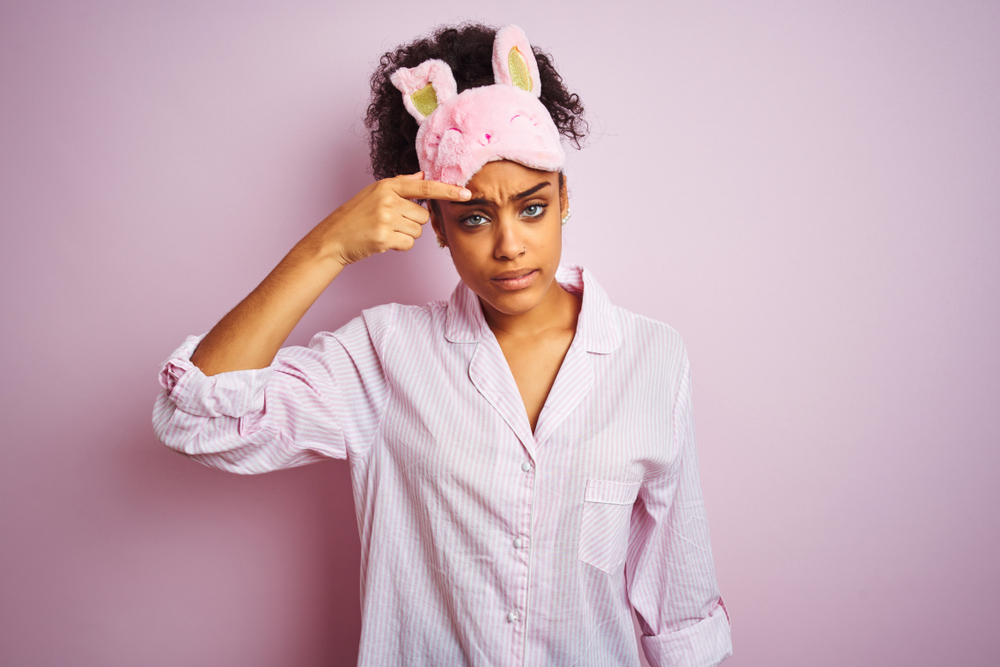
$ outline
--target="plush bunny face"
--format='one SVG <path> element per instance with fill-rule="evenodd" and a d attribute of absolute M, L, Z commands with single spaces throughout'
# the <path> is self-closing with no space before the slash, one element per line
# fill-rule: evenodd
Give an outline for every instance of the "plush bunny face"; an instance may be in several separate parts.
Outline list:
<path fill-rule="evenodd" d="M 463 186 L 487 162 L 507 159 L 542 171 L 555 171 L 563 166 L 565 159 L 558 132 L 548 112 L 539 100 L 540 86 L 537 63 L 523 32 L 515 26 L 508 26 L 498 31 L 494 46 L 493 66 L 496 84 L 467 90 L 458 95 L 453 75 L 447 64 L 439 60 L 429 60 L 414 68 L 397 70 L 391 77 L 393 84 L 402 91 L 406 107 L 420 125 L 416 139 L 419 163 L 427 178 Z"/>
<path fill-rule="evenodd" d="M 420 127 L 416 141 L 421 165 L 432 179 L 463 185 L 486 163 L 495 160 L 508 159 L 530 167 L 547 171 L 560 168 L 564 160 L 557 130 L 543 105 L 528 92 L 501 84 L 468 90 L 440 108 Z"/>

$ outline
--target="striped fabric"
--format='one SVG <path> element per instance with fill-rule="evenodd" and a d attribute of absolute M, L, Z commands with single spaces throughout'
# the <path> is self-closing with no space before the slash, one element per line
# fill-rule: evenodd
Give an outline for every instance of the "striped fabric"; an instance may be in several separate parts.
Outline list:
<path fill-rule="evenodd" d="M 362 628 L 359 665 L 598 666 L 640 665 L 629 607 L 634 606 L 644 635 L 640 643 L 651 665 L 715 666 L 731 654 L 729 620 L 717 587 L 696 457 L 687 354 L 678 333 L 665 325 L 615 307 L 587 270 L 564 266 L 556 278 L 568 289 L 584 296 L 578 329 L 533 432 L 509 368 L 472 292 L 460 283 L 449 300 L 416 307 L 393 304 L 370 309 L 335 333 L 319 333 L 307 347 L 284 348 L 269 368 L 205 376 L 188 361 L 200 338 L 190 337 L 161 368 L 162 391 L 152 417 L 158 438 L 170 448 L 209 465 L 238 473 L 259 473 L 331 457 L 349 460 L 362 548 L 361 570 Z"/>

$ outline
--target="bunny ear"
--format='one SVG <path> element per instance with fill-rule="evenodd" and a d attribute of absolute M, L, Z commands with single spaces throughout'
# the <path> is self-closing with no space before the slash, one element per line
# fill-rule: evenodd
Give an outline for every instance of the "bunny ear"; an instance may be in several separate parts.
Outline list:
<path fill-rule="evenodd" d="M 496 83 L 511 85 L 529 92 L 539 98 L 541 87 L 538 66 L 531 47 L 523 31 L 515 25 L 509 25 L 499 30 L 495 38 L 493 60 L 493 68 Z"/>
<path fill-rule="evenodd" d="M 430 59 L 413 68 L 400 68 L 390 76 L 390 80 L 396 88 L 401 91 L 406 109 L 420 124 L 441 105 L 457 95 L 457 86 L 451 68 L 444 62 L 437 59 Z"/>

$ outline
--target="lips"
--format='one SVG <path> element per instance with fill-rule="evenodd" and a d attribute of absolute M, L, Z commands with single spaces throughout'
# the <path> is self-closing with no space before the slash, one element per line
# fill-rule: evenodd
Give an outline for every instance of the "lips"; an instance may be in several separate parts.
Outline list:
<path fill-rule="evenodd" d="M 503 290 L 512 291 L 523 289 L 531 285 L 538 276 L 538 269 L 518 269 L 504 272 L 496 275 L 491 278 L 492 282 Z"/>

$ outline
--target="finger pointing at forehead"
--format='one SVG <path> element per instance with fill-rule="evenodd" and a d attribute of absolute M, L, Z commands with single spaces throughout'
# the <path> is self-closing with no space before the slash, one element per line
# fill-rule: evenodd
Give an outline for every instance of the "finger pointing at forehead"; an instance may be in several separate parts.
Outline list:
<path fill-rule="evenodd" d="M 465 201 L 471 198 L 471 192 L 463 187 L 437 181 L 424 180 L 422 172 L 416 174 L 399 176 L 394 179 L 393 188 L 400 196 L 409 199 L 432 199 L 454 201 Z"/>

